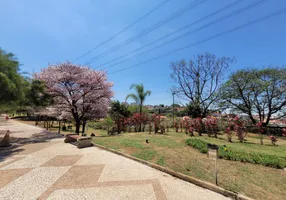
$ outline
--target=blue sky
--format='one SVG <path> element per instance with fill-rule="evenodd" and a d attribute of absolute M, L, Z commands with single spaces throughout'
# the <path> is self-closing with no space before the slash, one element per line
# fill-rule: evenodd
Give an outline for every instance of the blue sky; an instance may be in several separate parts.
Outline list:
<path fill-rule="evenodd" d="M 47 0 L 43 1 L 33 0 L 0 0 L 0 11 L 0 47 L 7 51 L 12 52 L 17 56 L 22 65 L 20 70 L 31 73 L 36 72 L 50 64 L 73 60 L 105 40 L 149 11 L 163 0 L 62 0 Z M 226 35 L 159 59 L 118 73 L 111 73 L 117 70 L 128 67 L 183 46 L 190 44 L 272 12 L 282 8 L 286 8 L 286 0 L 266 0 L 257 7 L 185 37 L 175 42 L 141 56 L 135 57 L 128 61 L 107 70 L 109 81 L 114 83 L 115 98 L 124 101 L 126 95 L 130 92 L 129 88 L 132 83 L 143 83 L 147 89 L 151 90 L 152 94 L 147 100 L 146 104 L 172 104 L 172 99 L 168 90 L 173 84 L 170 78 L 170 62 L 182 59 L 189 59 L 196 53 L 210 52 L 219 56 L 232 56 L 236 57 L 237 62 L 231 66 L 231 72 L 241 68 L 258 67 L 264 67 L 270 65 L 283 66 L 286 62 L 286 14 L 280 15 L 249 27 Z M 139 47 L 143 46 L 152 41 L 203 17 L 212 12 L 236 0 L 209 0 L 202 4 L 158 28 L 139 39 L 105 56 L 95 60 L 90 66 L 95 69 L 101 64 Z M 195 0 L 170 0 L 168 3 L 105 45 L 97 49 L 90 54 L 76 61 L 77 64 L 84 64 L 91 58 L 134 36 L 159 21 L 164 19 L 193 2 Z M 210 19 L 192 26 L 186 31 L 195 29 L 213 20 L 258 0 L 245 0 L 235 6 Z"/>

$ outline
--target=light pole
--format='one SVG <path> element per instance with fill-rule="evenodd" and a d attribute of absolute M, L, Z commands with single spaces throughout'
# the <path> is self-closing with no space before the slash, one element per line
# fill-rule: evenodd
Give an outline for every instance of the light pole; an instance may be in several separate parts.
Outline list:
<path fill-rule="evenodd" d="M 175 92 L 172 92 L 173 98 L 173 128 L 174 126 L 174 100 Z"/>

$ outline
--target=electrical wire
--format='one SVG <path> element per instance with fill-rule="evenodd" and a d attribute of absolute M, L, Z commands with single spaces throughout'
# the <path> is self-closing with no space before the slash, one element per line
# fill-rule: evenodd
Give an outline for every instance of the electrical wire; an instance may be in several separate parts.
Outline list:
<path fill-rule="evenodd" d="M 112 40 L 136 24 L 140 21 L 147 17 L 154 12 L 163 6 L 168 2 L 171 0 L 165 0 L 163 1 L 157 5 L 152 9 L 148 12 L 133 22 L 125 27 L 121 30 L 109 38 L 99 44 L 95 47 L 89 50 L 85 53 L 81 55 L 71 62 L 74 62 L 80 59 L 89 54 L 100 47 Z"/>
<path fill-rule="evenodd" d="M 244 1 L 245 0 L 238 0 L 217 10 L 216 11 L 209 14 L 189 24 L 170 33 L 169 33 L 162 37 L 160 37 L 157 39 L 143 46 L 129 52 L 123 55 L 113 59 L 107 62 L 101 64 L 94 68 L 97 69 L 113 62 L 119 60 L 128 56 L 149 46 L 158 42 L 173 35 L 190 27 L 205 20 L 222 12 Z M 109 66 L 110 67 L 117 65 L 117 63 L 116 64 Z M 128 60 L 130 59 L 125 59 L 124 62 Z M 106 67 L 102 69 L 107 69 L 108 67 Z M 120 64 L 123 62 L 119 62 L 118 64 Z"/>
<path fill-rule="evenodd" d="M 109 49 L 108 50 L 93 57 L 86 62 L 85 65 L 88 65 L 92 63 L 95 59 L 100 58 L 101 58 L 107 55 L 111 52 L 113 52 L 118 49 L 140 38 L 148 33 L 149 33 L 157 29 L 163 25 L 182 15 L 188 11 L 208 1 L 209 0 L 199 0 L 201 1 L 196 1 L 192 3 L 180 10 L 173 14 L 167 18 L 158 22 L 150 27 L 146 29 L 145 29 L 138 34 L 117 45 Z"/>
<path fill-rule="evenodd" d="M 110 74 L 114 74 L 140 65 L 145 64 L 158 59 L 172 54 L 189 48 L 194 46 L 211 40 L 222 36 L 239 30 L 244 28 L 249 27 L 253 25 L 266 20 L 273 17 L 286 13 L 286 8 L 279 10 L 264 16 L 257 19 L 238 26 L 234 28 L 228 30 L 209 37 L 199 41 L 185 46 L 174 50 L 170 52 L 163 54 L 160 55 L 153 58 L 134 65 L 109 73 Z"/>
<path fill-rule="evenodd" d="M 214 24 L 222 21 L 239 14 L 255 7 L 267 0 L 261 0 L 256 2 L 255 2 L 237 10 L 231 13 L 221 17 L 206 24 L 194 30 L 190 31 L 187 32 L 174 38 L 156 46 L 150 49 L 144 51 L 138 54 L 128 58 L 116 63 L 102 69 L 114 68 L 113 67 L 115 66 L 123 63 L 135 57 L 137 57 L 145 54 L 155 49 L 157 49 L 164 46 L 174 42 L 177 40 L 178 40 L 191 34 L 206 28 Z"/>

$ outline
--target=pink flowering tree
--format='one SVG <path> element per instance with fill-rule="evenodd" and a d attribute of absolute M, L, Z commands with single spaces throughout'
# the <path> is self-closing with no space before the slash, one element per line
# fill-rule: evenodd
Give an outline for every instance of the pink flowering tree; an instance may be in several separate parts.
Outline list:
<path fill-rule="evenodd" d="M 198 117 L 199 118 L 195 118 L 193 121 L 194 123 L 194 129 L 197 133 L 198 131 L 199 136 L 202 136 L 203 125 L 202 118 Z"/>
<path fill-rule="evenodd" d="M 244 140 L 247 135 L 247 133 L 244 121 L 240 118 L 237 116 L 235 116 L 232 120 L 232 121 L 234 125 L 234 129 L 236 132 L 236 136 L 237 134 L 238 139 L 241 143 L 245 141 Z"/>
<path fill-rule="evenodd" d="M 283 128 L 282 131 L 282 136 L 286 137 L 286 128 Z"/>
<path fill-rule="evenodd" d="M 158 132 L 160 128 L 160 114 L 153 114 L 152 116 L 152 120 L 154 124 L 154 132 L 155 134 L 158 133 Z"/>
<path fill-rule="evenodd" d="M 218 122 L 217 118 L 216 118 L 209 116 L 206 118 L 204 118 L 203 123 L 204 121 L 205 128 L 209 137 L 210 136 L 213 134 L 214 134 L 214 137 L 217 138 L 218 126 Z"/>
<path fill-rule="evenodd" d="M 113 84 L 107 81 L 106 73 L 102 71 L 96 71 L 84 66 L 75 65 L 69 62 L 65 62 L 57 65 L 51 65 L 40 72 L 35 74 L 33 78 L 44 81 L 48 93 L 53 96 L 54 103 L 53 107 L 64 112 L 70 113 L 76 124 L 76 133 L 80 133 L 80 125 L 83 124 L 83 132 L 87 120 L 97 118 L 101 118 L 107 116 L 108 107 L 110 104 L 110 99 L 113 95 L 111 88 Z"/>

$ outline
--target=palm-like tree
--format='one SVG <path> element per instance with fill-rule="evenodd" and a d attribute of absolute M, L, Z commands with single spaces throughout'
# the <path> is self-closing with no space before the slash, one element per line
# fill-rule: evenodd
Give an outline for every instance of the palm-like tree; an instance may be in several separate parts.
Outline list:
<path fill-rule="evenodd" d="M 147 96 L 149 96 L 151 95 L 151 91 L 150 90 L 146 90 L 145 92 L 144 87 L 144 86 L 141 82 L 141 84 L 132 84 L 130 88 L 130 90 L 133 89 L 135 90 L 135 93 L 128 94 L 126 97 L 126 101 L 127 100 L 130 98 L 134 100 L 137 104 L 138 105 L 140 110 L 140 114 L 142 114 L 142 109 Z"/>

